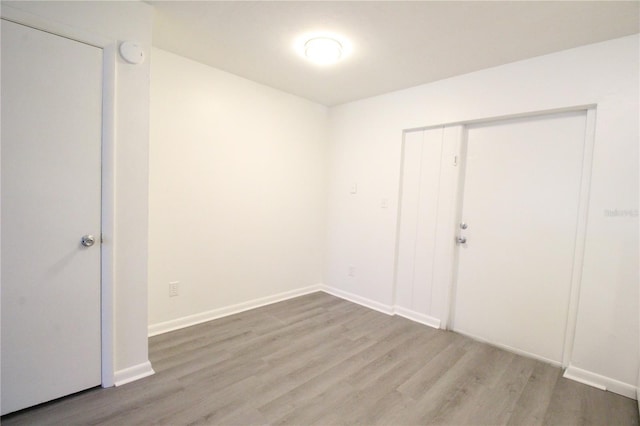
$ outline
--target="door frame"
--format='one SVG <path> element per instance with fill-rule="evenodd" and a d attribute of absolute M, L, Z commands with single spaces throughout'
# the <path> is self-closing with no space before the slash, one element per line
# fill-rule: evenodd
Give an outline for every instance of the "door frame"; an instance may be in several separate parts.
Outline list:
<path fill-rule="evenodd" d="M 561 361 L 561 365 L 564 369 L 569 365 L 572 356 L 576 330 L 586 237 L 595 136 L 597 105 L 590 104 L 516 114 L 499 116 L 450 124 L 450 126 L 461 126 L 459 149 L 460 166 L 455 179 L 455 203 L 453 229 L 458 232 L 456 224 L 460 222 L 462 215 L 462 205 L 464 193 L 464 183 L 466 168 L 466 155 L 468 139 L 468 127 L 474 124 L 489 123 L 518 118 L 530 118 L 569 112 L 585 111 L 586 115 L 585 133 L 580 181 L 578 208 L 574 245 L 568 310 L 566 321 L 564 325 L 564 340 Z M 455 318 L 455 310 L 457 279 L 457 273 L 459 265 L 459 246 L 454 245 L 452 256 L 452 266 L 451 279 L 448 284 L 446 316 L 443 320 L 443 328 L 452 330 Z"/>
<path fill-rule="evenodd" d="M 101 387 L 114 387 L 115 364 L 114 339 L 115 322 L 114 301 L 114 273 L 115 259 L 114 255 L 115 215 L 115 148 L 116 140 L 115 131 L 116 57 L 118 41 L 45 19 L 41 17 L 6 5 L 2 5 L 0 15 L 2 19 L 43 31 L 102 49 L 103 54 L 102 77 L 101 186 L 101 292 Z"/>

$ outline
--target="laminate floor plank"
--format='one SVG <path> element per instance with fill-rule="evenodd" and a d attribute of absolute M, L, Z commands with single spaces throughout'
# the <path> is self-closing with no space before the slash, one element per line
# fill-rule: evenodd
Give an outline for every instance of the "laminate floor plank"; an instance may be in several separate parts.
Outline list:
<path fill-rule="evenodd" d="M 178 424 L 219 424 L 220 419 L 235 412 L 238 407 L 248 402 L 245 396 L 246 389 L 251 389 L 258 385 L 259 379 L 255 376 L 246 376 L 224 386 L 215 386 L 215 378 L 211 378 L 205 382 L 199 383 L 197 387 L 188 390 L 186 395 L 191 403 L 185 404 L 179 409 L 157 420 L 159 424 L 173 425 Z"/>
<path fill-rule="evenodd" d="M 417 412 L 418 418 L 412 418 L 412 424 L 455 424 L 456 417 L 469 417 L 474 414 L 468 412 L 470 399 L 478 392 L 484 390 L 486 381 L 490 379 L 490 374 L 500 374 L 501 361 L 506 358 L 506 352 L 483 344 L 480 346 L 471 348 L 460 360 L 435 383 L 433 387 L 425 391 L 418 399 L 418 405 L 421 409 Z"/>
<path fill-rule="evenodd" d="M 260 334 L 269 330 L 279 329 L 285 323 L 274 316 L 266 314 L 261 315 L 255 314 L 252 310 L 241 313 L 198 324 L 171 332 L 158 335 L 150 339 L 149 346 L 150 350 L 161 352 L 170 347 L 180 347 L 191 340 L 204 338 L 213 340 L 220 338 L 229 332 L 233 333 L 246 332 L 250 330 L 255 333 Z"/>
<path fill-rule="evenodd" d="M 571 424 L 594 425 L 638 425 L 637 407 L 629 407 L 629 399 L 622 400 L 616 395 L 560 377 L 553 391 L 550 404 L 545 414 L 543 424 Z"/>
<path fill-rule="evenodd" d="M 508 425 L 513 426 L 526 424 L 533 426 L 542 425 L 546 413 L 552 398 L 554 389 L 561 375 L 561 370 L 557 368 L 550 368 L 546 363 L 538 362 L 535 366 L 507 422 Z"/>
<path fill-rule="evenodd" d="M 325 346 L 330 342 L 337 339 L 344 340 L 343 334 L 344 330 L 344 323 L 350 321 L 353 317 L 353 313 L 349 311 L 329 314 L 326 320 L 321 320 L 318 324 L 318 328 L 316 332 L 310 332 L 278 350 L 268 354 L 263 358 L 268 361 L 279 363 L 283 361 L 283 358 L 294 356 L 299 356 L 301 351 Z"/>
<path fill-rule="evenodd" d="M 502 360 L 499 364 L 506 363 L 506 367 L 498 374 L 495 370 L 487 375 L 490 380 L 479 386 L 465 389 L 465 394 L 464 408 L 455 411 L 446 419 L 448 424 L 479 424 L 484 425 L 505 424 L 511 416 L 512 411 L 532 373 L 534 368 L 535 360 L 524 358 L 513 354 L 510 360 Z"/>
<path fill-rule="evenodd" d="M 419 366 L 418 370 L 397 388 L 400 392 L 414 399 L 419 399 L 426 389 L 430 389 L 436 382 L 454 366 L 467 351 L 454 341 L 442 347 L 441 351 L 429 359 L 425 359 Z M 446 339 L 446 343 L 451 339 Z"/>
<path fill-rule="evenodd" d="M 336 406 L 342 406 L 344 401 L 356 392 L 347 384 L 342 384 L 335 386 L 328 387 L 314 398 L 310 399 L 305 399 L 292 410 L 282 417 L 269 422 L 274 425 L 303 425 L 328 424 L 326 418 L 328 414 L 332 413 Z"/>
<path fill-rule="evenodd" d="M 362 341 L 356 342 L 348 340 L 344 340 L 329 350 L 331 355 L 328 356 L 327 348 L 320 348 L 314 352 L 313 356 L 309 358 L 303 358 L 295 363 L 274 365 L 272 369 L 266 374 L 262 375 L 263 384 L 259 390 L 259 398 L 256 400 L 262 402 L 255 407 L 261 407 L 264 403 L 272 401 L 286 395 L 290 399 L 299 393 L 294 391 L 301 386 L 318 378 L 322 379 L 327 375 L 327 371 L 332 367 L 340 360 L 346 358 L 362 347 Z"/>
<path fill-rule="evenodd" d="M 331 388 L 336 386 L 354 369 L 369 362 L 372 353 L 377 353 L 389 349 L 379 343 L 363 337 L 357 341 L 353 341 L 356 345 L 356 349 L 343 354 L 339 352 L 337 356 L 332 356 L 325 365 L 325 369 L 319 371 L 306 380 L 301 381 L 285 393 L 281 393 L 275 398 L 268 396 L 257 408 L 269 418 L 277 419 L 283 416 L 300 405 L 309 402 L 318 401 L 319 396 Z"/>
<path fill-rule="evenodd" d="M 356 340 L 364 336 L 374 337 L 370 335 L 371 331 L 388 323 L 390 317 L 379 312 L 367 309 L 365 313 L 356 320 L 346 326 L 345 336 L 350 338 Z"/>
<path fill-rule="evenodd" d="M 639 425 L 636 401 L 562 378 L 560 369 L 468 338 L 455 333 L 432 329 L 400 317 L 392 317 L 323 293 L 314 293 L 152 337 L 149 342 L 149 357 L 157 374 L 116 388 L 95 388 L 2 417 L 2 425 L 266 425 L 534 425 Z"/>

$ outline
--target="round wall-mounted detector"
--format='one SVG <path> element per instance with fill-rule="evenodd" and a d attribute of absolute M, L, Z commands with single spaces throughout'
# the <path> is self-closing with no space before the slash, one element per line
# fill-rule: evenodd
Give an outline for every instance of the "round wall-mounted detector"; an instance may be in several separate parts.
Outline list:
<path fill-rule="evenodd" d="M 142 47 L 139 43 L 130 41 L 126 41 L 121 43 L 119 49 L 121 57 L 127 62 L 133 64 L 141 64 L 144 60 L 144 52 Z"/>

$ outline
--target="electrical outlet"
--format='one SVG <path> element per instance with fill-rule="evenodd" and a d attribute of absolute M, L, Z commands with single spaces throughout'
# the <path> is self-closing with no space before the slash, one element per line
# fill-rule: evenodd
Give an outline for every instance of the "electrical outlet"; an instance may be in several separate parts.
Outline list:
<path fill-rule="evenodd" d="M 351 265 L 348 268 L 348 276 L 351 277 L 355 277 L 355 266 Z"/>
<path fill-rule="evenodd" d="M 179 281 L 169 282 L 169 297 L 175 297 L 179 295 L 179 286 L 180 282 Z"/>

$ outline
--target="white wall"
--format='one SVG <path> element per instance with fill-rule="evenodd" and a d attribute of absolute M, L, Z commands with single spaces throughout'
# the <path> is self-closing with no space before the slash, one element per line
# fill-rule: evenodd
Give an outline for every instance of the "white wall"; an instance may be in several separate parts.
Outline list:
<path fill-rule="evenodd" d="M 329 192 L 327 254 L 325 284 L 382 306 L 393 306 L 393 284 L 402 129 L 597 103 L 595 148 L 584 264 L 576 336 L 571 366 L 586 373 L 584 380 L 601 381 L 613 390 L 628 394 L 635 390 L 638 368 L 638 184 L 639 98 L 638 75 L 639 37 L 632 36 L 582 47 L 481 71 L 332 108 L 330 112 Z M 390 209 L 380 209 L 381 198 L 390 198 Z M 351 196 L 349 189 L 355 181 L 359 187 L 357 196 Z M 356 267 L 355 277 L 348 277 L 349 264 Z M 624 216 L 613 216 L 605 211 L 618 209 Z"/>
<path fill-rule="evenodd" d="M 319 105 L 158 49 L 152 50 L 151 111 L 149 274 L 149 313 L 150 333 L 154 333 L 215 317 L 232 305 L 251 306 L 252 301 L 321 284 L 326 214 L 325 173 L 327 109 Z M 171 281 L 180 281 L 179 296 L 169 298 L 168 287 Z"/>
<path fill-rule="evenodd" d="M 114 266 L 114 304 L 115 320 L 114 329 L 115 373 L 123 379 L 148 364 L 147 325 L 147 225 L 148 203 L 149 62 L 136 66 L 130 65 L 118 58 L 116 67 L 117 79 L 116 91 L 115 158 L 115 235 L 106 237 L 105 246 L 113 245 L 115 259 Z M 151 42 L 152 8 L 141 2 L 5 2 L 3 4 L 3 13 L 10 7 L 36 17 L 45 29 L 50 25 L 71 27 L 75 32 L 96 35 L 113 41 L 132 40 L 140 42 L 148 54 Z"/>

